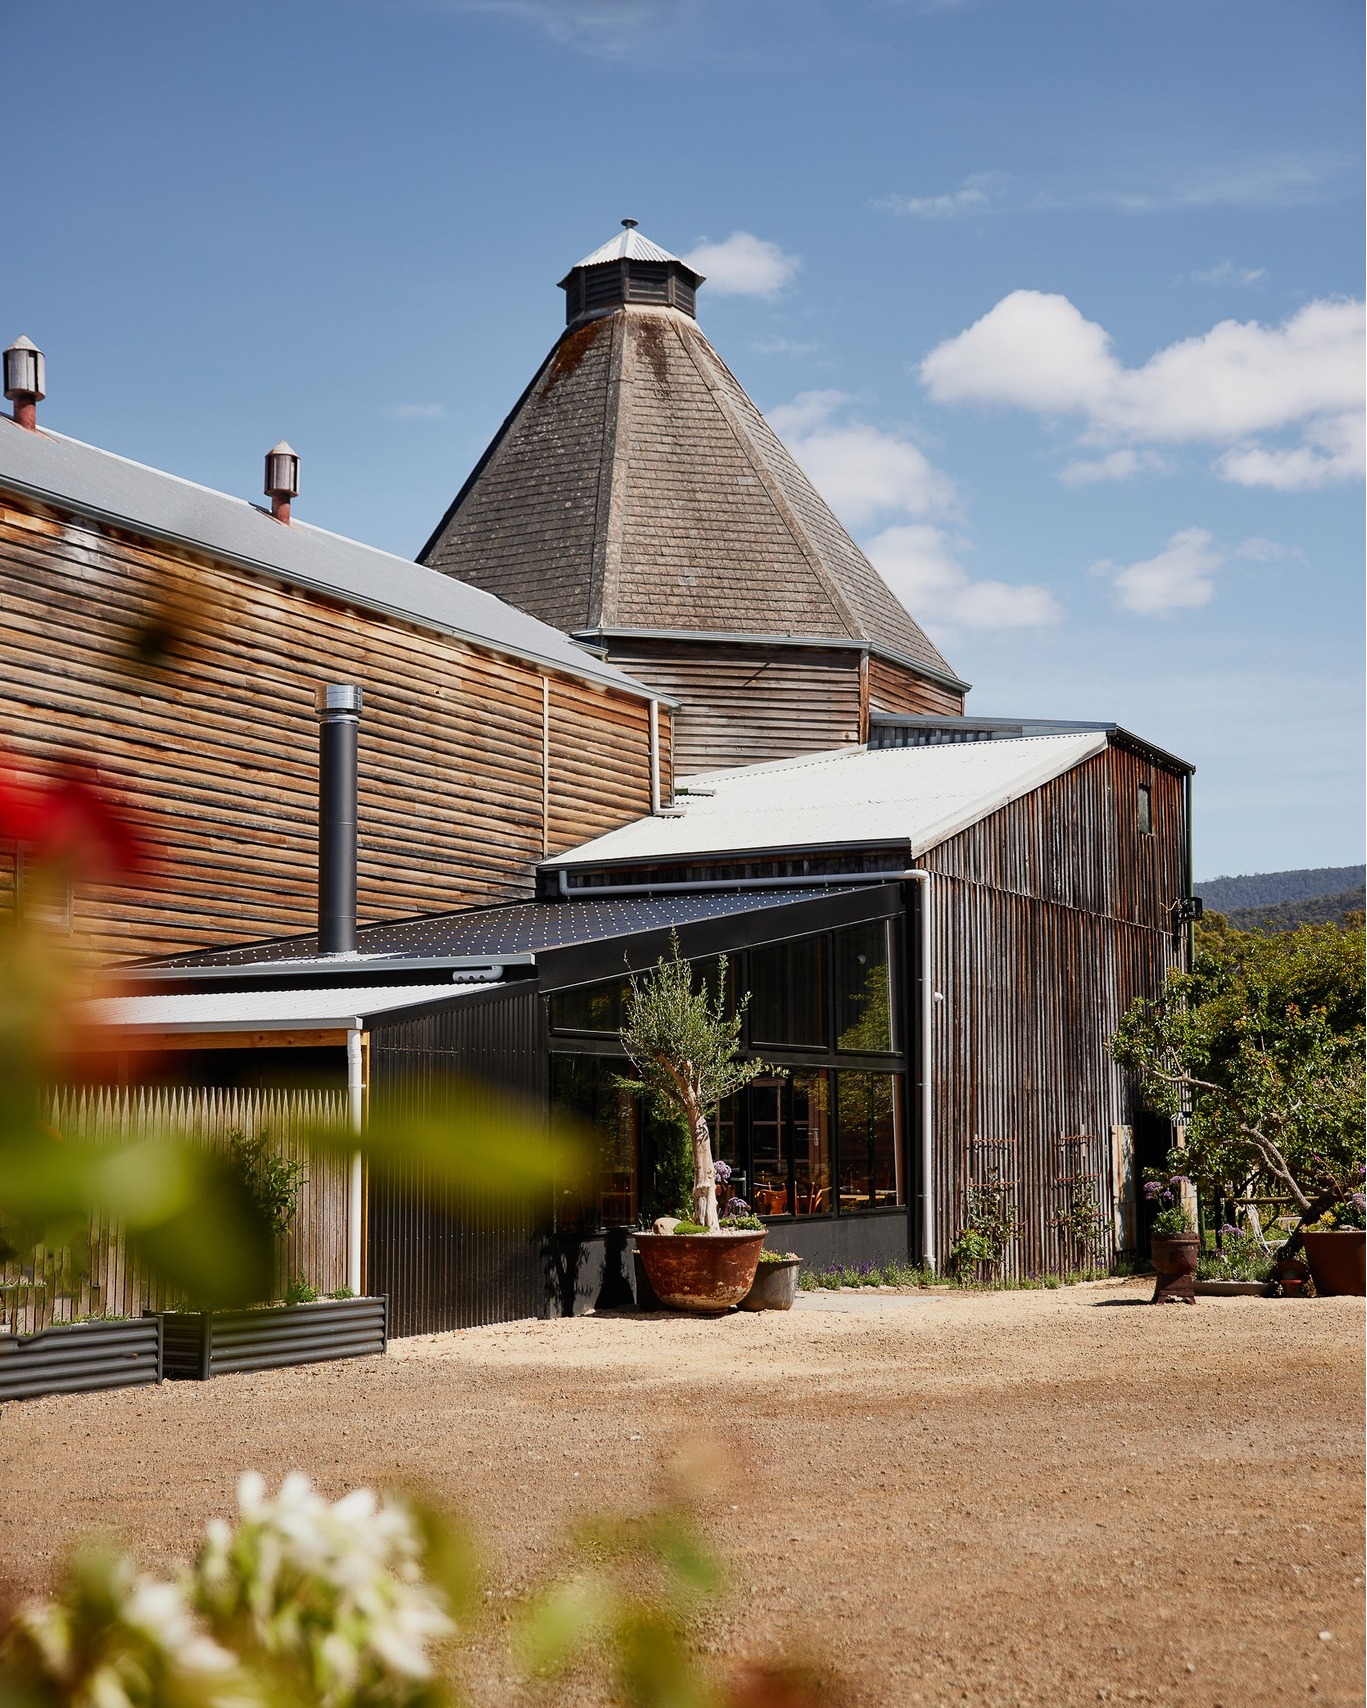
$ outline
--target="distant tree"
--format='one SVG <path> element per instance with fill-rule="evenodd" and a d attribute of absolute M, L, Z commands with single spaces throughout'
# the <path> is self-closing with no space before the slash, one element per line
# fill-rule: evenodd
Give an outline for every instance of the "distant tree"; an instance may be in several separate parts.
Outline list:
<path fill-rule="evenodd" d="M 736 1053 L 748 994 L 733 1006 L 727 997 L 727 958 L 718 958 L 713 991 L 680 953 L 677 934 L 671 933 L 669 958 L 661 957 L 652 971 L 631 978 L 620 1036 L 637 1076 L 619 1078 L 620 1086 L 648 1096 L 661 1119 L 682 1121 L 691 1141 L 693 1162 L 693 1219 L 711 1232 L 719 1227 L 709 1117 L 718 1104 L 770 1069 L 763 1062 L 739 1060 Z"/>
<path fill-rule="evenodd" d="M 1328 925 L 1271 936 L 1241 933 L 1213 922 L 1202 934 L 1191 972 L 1171 974 L 1160 998 L 1134 1003 L 1110 1042 L 1114 1060 L 1137 1076 L 1147 1105 L 1185 1124 L 1185 1149 L 1170 1156 L 1170 1165 L 1216 1186 L 1260 1184 L 1295 1203 L 1302 1227 L 1334 1205 L 1362 1197 L 1364 1145 L 1364 933 Z"/>

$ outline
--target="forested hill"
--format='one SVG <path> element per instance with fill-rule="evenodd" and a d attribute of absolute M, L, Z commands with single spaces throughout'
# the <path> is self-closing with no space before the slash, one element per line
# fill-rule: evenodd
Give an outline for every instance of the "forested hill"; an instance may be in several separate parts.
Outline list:
<path fill-rule="evenodd" d="M 1229 914 L 1235 910 L 1273 908 L 1282 904 L 1308 902 L 1324 898 L 1358 897 L 1356 905 L 1361 906 L 1367 867 L 1357 866 L 1289 870 L 1281 872 L 1219 877 L 1196 884 L 1196 893 L 1202 897 L 1208 910 Z M 1344 900 L 1344 908 L 1352 905 L 1351 900 Z"/>

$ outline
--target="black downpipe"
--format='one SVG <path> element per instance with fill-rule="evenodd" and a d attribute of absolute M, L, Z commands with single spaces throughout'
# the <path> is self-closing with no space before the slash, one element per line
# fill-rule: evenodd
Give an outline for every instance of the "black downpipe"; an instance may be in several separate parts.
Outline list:
<path fill-rule="evenodd" d="M 362 699 L 360 686 L 332 684 L 318 689 L 319 733 L 318 948 L 321 955 L 355 953 L 357 945 L 358 773 L 358 733 Z"/>

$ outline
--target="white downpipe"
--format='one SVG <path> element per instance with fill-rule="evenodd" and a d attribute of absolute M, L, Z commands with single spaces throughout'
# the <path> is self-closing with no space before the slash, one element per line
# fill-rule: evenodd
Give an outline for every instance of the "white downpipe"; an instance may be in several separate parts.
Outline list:
<path fill-rule="evenodd" d="M 358 1296 L 362 1290 L 362 1238 L 363 1158 L 362 1153 L 358 1148 L 351 1157 L 348 1199 L 347 1286 Z M 353 1133 L 359 1135 L 362 1129 L 363 1113 L 363 1056 L 360 1030 L 352 1028 L 347 1031 L 347 1079 L 349 1126 Z"/>
<path fill-rule="evenodd" d="M 906 869 L 901 876 L 920 885 L 920 985 L 921 995 L 919 1019 L 918 1068 L 921 1077 L 920 1104 L 921 1249 L 923 1263 L 932 1270 L 937 1267 L 934 1206 L 933 1083 L 933 1016 L 937 998 L 933 985 L 931 874 L 923 869 Z"/>
<path fill-rule="evenodd" d="M 661 808 L 661 789 L 658 702 L 653 699 L 649 703 L 649 751 L 651 815 L 657 815 Z"/>

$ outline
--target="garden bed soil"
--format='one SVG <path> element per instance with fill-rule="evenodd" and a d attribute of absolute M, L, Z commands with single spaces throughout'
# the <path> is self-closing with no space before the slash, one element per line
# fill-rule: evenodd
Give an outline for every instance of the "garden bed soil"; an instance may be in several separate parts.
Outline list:
<path fill-rule="evenodd" d="M 792 1312 L 737 1312 L 715 1319 L 633 1313 L 492 1327 L 392 1343 L 387 1357 L 6 1407 L 0 1432 L 0 1546 L 12 1595 L 48 1586 L 74 1540 L 98 1526 L 121 1534 L 157 1566 L 190 1556 L 208 1518 L 230 1511 L 237 1473 L 254 1466 L 272 1482 L 302 1467 L 333 1497 L 361 1484 L 420 1485 L 467 1513 L 484 1547 L 493 1620 L 561 1559 L 565 1526 L 593 1515 L 640 1510 L 680 1444 L 692 1441 L 709 1537 L 728 1565 L 730 1594 L 699 1626 L 700 1644 L 723 1665 L 789 1643 L 847 1680 L 850 1708 L 1088 1708 L 1127 1701 L 1184 1708 L 1285 1708 L 1287 1701 L 1356 1704 L 1363 1700 L 1362 1300 L 1201 1300 L 1180 1312 L 1147 1309 L 1143 1281 L 1036 1291 L 801 1294 Z M 490 1639 L 481 1638 L 465 1670 L 478 1708 L 526 1708 L 547 1698 L 508 1676 Z M 556 1689 L 556 1708 L 600 1703 L 584 1686 Z"/>

